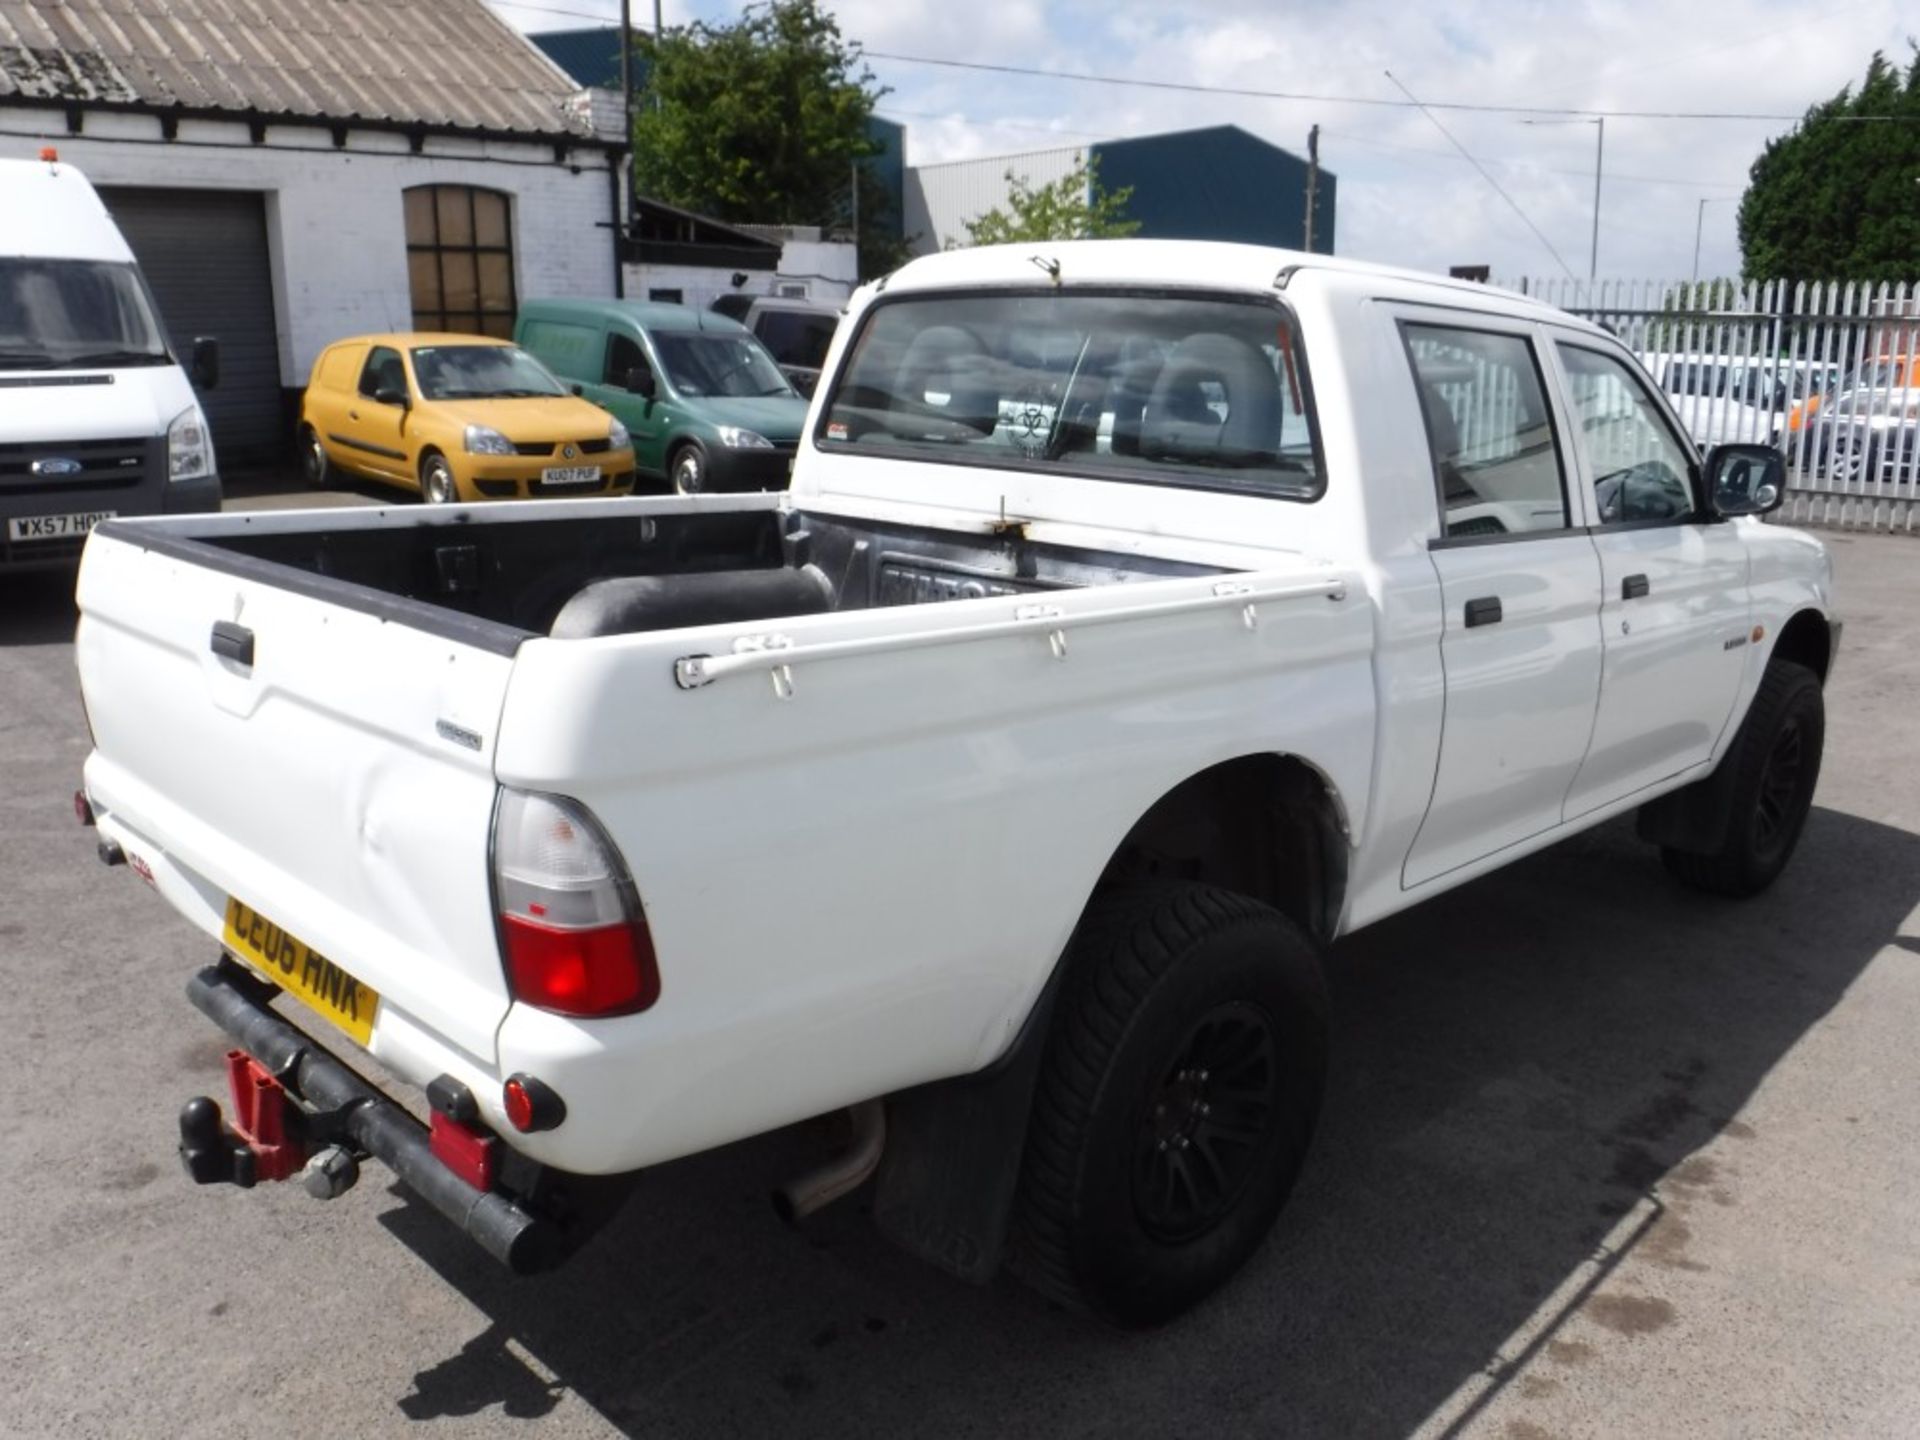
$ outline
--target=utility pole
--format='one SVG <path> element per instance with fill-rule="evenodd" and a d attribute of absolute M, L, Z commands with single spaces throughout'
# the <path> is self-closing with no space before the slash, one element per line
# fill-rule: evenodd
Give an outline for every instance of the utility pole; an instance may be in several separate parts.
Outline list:
<path fill-rule="evenodd" d="M 1592 237 L 1590 259 L 1590 280 L 1597 279 L 1597 261 L 1601 198 L 1602 162 L 1604 143 L 1604 116 L 1596 117 L 1597 133 Z"/>
<path fill-rule="evenodd" d="M 1702 197 L 1698 200 L 1696 224 L 1696 233 L 1691 280 L 1697 286 L 1705 205 L 1714 197 Z"/>
<path fill-rule="evenodd" d="M 1315 248 L 1315 215 L 1318 169 L 1318 146 L 1319 126 L 1315 123 L 1310 129 L 1308 140 L 1308 169 L 1305 196 L 1305 235 L 1303 249 L 1311 254 Z"/>
<path fill-rule="evenodd" d="M 660 43 L 663 36 L 662 0 L 654 0 L 653 9 L 653 27 L 655 66 L 657 67 Z M 655 108 L 660 108 L 663 102 L 659 88 L 657 84 L 652 87 Z"/>

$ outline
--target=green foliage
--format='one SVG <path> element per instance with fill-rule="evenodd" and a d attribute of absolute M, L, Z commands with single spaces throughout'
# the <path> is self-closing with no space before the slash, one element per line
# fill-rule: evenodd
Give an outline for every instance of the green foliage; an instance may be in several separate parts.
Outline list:
<path fill-rule="evenodd" d="M 1769 143 L 1750 169 L 1750 185 L 1740 205 L 1739 230 L 1745 274 L 1756 279 L 1902 281 L 1920 275 L 1920 50 L 1918 46 L 1903 76 L 1876 51 L 1857 94 L 1849 87 L 1811 109 L 1792 132 Z"/>
<path fill-rule="evenodd" d="M 634 138 L 637 188 L 641 194 L 724 221 L 846 228 L 852 219 L 855 166 L 879 152 L 867 125 L 882 94 L 857 45 L 843 39 L 835 20 L 812 0 L 771 0 L 748 7 L 737 22 L 686 26 L 636 38 L 636 54 L 648 78 L 635 103 Z M 882 184 L 862 164 L 859 202 L 861 274 L 883 273 L 903 259 L 903 248 L 889 230 L 891 200 Z"/>
<path fill-rule="evenodd" d="M 1130 186 L 1108 193 L 1098 181 L 1097 163 L 1077 156 L 1074 170 L 1056 182 L 1036 187 L 1010 170 L 1004 176 L 1011 189 L 1006 207 L 992 209 L 965 224 L 971 245 L 1091 238 L 1121 238 L 1137 232 L 1140 222 L 1125 219 L 1125 207 L 1133 192 Z"/>

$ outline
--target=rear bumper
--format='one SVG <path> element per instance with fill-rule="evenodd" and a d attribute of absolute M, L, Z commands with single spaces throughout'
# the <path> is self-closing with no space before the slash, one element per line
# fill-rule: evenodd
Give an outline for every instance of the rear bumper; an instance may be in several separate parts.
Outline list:
<path fill-rule="evenodd" d="M 356 1147 L 382 1161 L 414 1192 L 514 1273 L 529 1274 L 552 1268 L 573 1249 L 573 1238 L 499 1191 L 480 1191 L 452 1173 L 432 1153 L 427 1130 L 411 1115 L 268 1008 L 259 985 L 228 964 L 202 969 L 187 985 L 188 998 L 239 1046 L 271 1072 L 294 1098 L 318 1112 L 345 1112 L 341 1125 Z"/>

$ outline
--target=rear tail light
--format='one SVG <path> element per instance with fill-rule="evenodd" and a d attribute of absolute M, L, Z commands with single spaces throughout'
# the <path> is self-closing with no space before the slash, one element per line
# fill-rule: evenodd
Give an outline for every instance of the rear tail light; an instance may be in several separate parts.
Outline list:
<path fill-rule="evenodd" d="M 659 979 L 652 942 L 634 884 L 610 838 L 584 807 L 566 798 L 502 789 L 495 817 L 494 869 L 503 956 L 511 991 L 517 1000 L 559 1014 L 580 1017 L 605 1017 L 643 1011 L 659 997 Z"/>

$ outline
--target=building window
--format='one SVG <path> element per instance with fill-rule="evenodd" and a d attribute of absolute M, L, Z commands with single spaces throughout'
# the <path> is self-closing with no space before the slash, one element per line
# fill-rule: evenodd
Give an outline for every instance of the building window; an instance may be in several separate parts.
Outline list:
<path fill-rule="evenodd" d="M 418 330 L 481 334 L 511 339 L 516 307 L 508 196 L 499 192 L 457 185 L 431 185 L 407 189 L 404 194 L 413 325 Z"/>
<path fill-rule="evenodd" d="M 649 301 L 677 304 L 683 303 L 683 290 L 679 288 L 649 288 Z"/>

